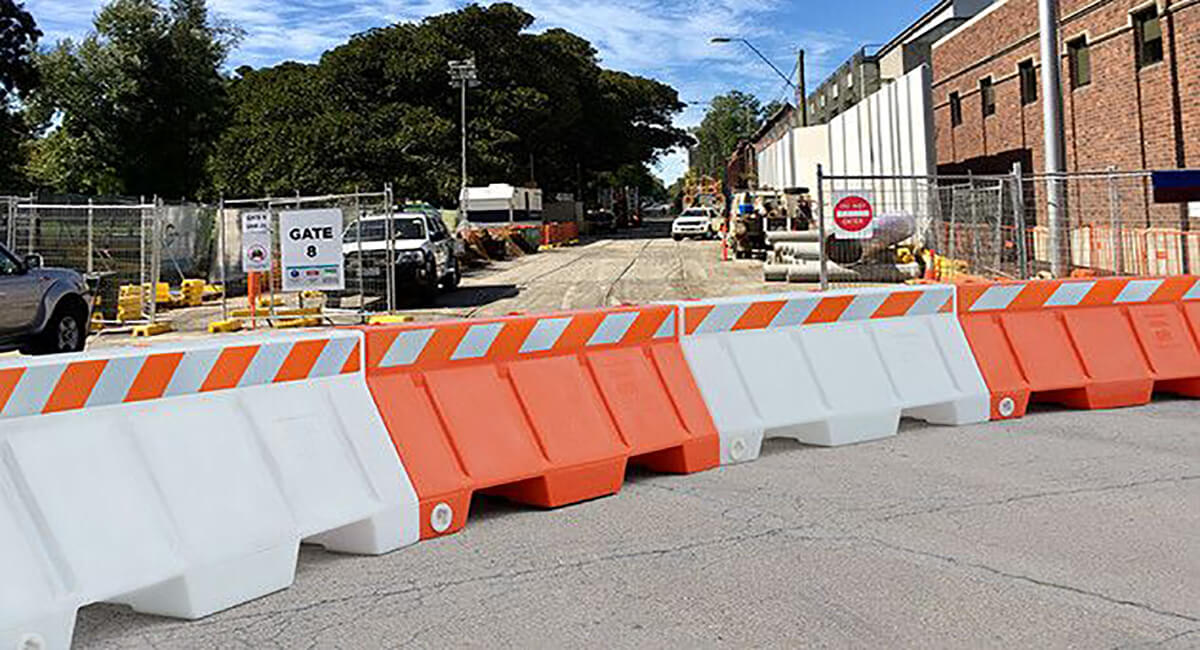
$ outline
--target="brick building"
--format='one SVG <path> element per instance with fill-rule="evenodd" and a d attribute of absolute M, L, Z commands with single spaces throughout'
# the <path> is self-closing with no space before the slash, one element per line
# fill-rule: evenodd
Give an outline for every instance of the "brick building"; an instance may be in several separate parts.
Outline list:
<path fill-rule="evenodd" d="M 1200 167 L 1200 0 L 1059 0 L 1066 163 L 1067 171 L 1095 171 L 1114 166 L 1122 170 Z M 935 134 L 939 172 L 1006 173 L 1019 161 L 1027 172 L 1043 170 L 1043 140 L 1037 0 L 1001 0 L 937 42 L 933 47 Z"/>

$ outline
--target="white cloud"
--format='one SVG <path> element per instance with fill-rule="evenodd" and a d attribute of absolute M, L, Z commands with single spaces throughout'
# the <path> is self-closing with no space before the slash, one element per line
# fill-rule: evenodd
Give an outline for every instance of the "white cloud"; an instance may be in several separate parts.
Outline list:
<path fill-rule="evenodd" d="M 785 73 L 792 72 L 797 44 L 806 48 L 810 87 L 831 72 L 841 61 L 833 55 L 846 50 L 852 41 L 843 33 L 795 29 L 783 16 L 794 8 L 780 0 L 516 0 L 537 19 L 534 31 L 562 27 L 591 41 L 605 66 L 657 78 L 676 87 L 684 101 L 704 101 L 733 89 L 754 93 L 765 102 L 790 96 L 790 91 L 775 72 L 741 43 L 710 44 L 711 36 L 744 38 L 752 42 Z M 450 11 L 467 3 L 460 0 L 208 0 L 213 13 L 243 29 L 246 36 L 229 61 L 230 68 L 242 65 L 267 66 L 286 60 L 316 61 L 324 51 L 367 29 Z M 27 6 L 46 33 L 47 44 L 65 37 L 80 37 L 89 31 L 93 17 L 105 0 L 27 0 Z M 682 171 L 681 155 L 675 152 L 657 166 L 667 180 Z M 693 126 L 703 118 L 704 106 L 691 106 L 676 119 L 677 126 Z"/>

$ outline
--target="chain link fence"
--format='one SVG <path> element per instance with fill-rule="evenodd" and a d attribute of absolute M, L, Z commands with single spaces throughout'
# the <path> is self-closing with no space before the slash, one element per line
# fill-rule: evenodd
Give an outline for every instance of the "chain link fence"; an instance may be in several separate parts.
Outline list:
<path fill-rule="evenodd" d="M 1009 175 L 900 177 L 819 175 L 815 231 L 774 234 L 766 275 L 797 282 L 829 286 L 897 283 L 922 278 L 949 281 L 965 276 L 1014 279 L 1074 274 L 1103 275 L 1173 275 L 1200 271 L 1200 205 L 1155 204 L 1150 171 L 1079 173 L 1052 176 L 1023 175 L 1016 169 Z M 860 204 L 849 197 L 862 197 L 871 205 L 871 232 L 855 234 L 846 230 L 862 212 Z M 1061 186 L 1062 205 L 1050 206 L 1051 183 Z M 1051 232 L 1051 209 L 1059 215 L 1059 235 Z M 1055 268 L 1055 246 L 1059 246 L 1061 269 Z"/>
<path fill-rule="evenodd" d="M 346 317 L 361 322 L 369 313 L 392 312 L 395 308 L 395 240 L 399 234 L 395 232 L 394 203 L 390 185 L 380 192 L 357 192 L 347 194 L 222 200 L 217 209 L 217 281 L 225 287 L 222 299 L 223 320 L 230 317 L 230 296 L 247 294 L 249 277 L 242 269 L 243 217 L 248 213 L 265 213 L 270 224 L 271 240 L 271 271 L 266 273 L 259 288 L 263 310 L 254 309 L 255 317 L 273 318 L 278 316 L 277 303 L 294 301 L 299 307 L 313 306 L 317 298 L 301 295 L 283 295 L 282 286 L 279 214 L 294 210 L 334 209 L 342 213 L 343 247 L 345 258 L 345 291 L 324 293 L 321 313 L 328 318 Z"/>

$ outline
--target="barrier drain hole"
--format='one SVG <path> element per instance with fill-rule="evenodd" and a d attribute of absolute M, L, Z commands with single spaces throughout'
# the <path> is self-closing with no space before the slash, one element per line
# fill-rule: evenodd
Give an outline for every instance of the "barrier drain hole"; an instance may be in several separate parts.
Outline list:
<path fill-rule="evenodd" d="M 730 455 L 733 461 L 739 461 L 744 458 L 746 451 L 746 444 L 743 438 L 737 438 L 732 441 L 730 449 Z"/>
<path fill-rule="evenodd" d="M 37 634 L 26 634 L 21 639 L 17 647 L 17 650 L 45 650 L 46 645 L 43 637 Z"/>
<path fill-rule="evenodd" d="M 1005 418 L 1012 417 L 1015 411 L 1015 401 L 1010 397 L 1003 397 L 998 404 L 998 411 L 1001 416 Z"/>
<path fill-rule="evenodd" d="M 449 529 L 453 521 L 453 510 L 449 505 L 443 502 L 436 505 L 431 514 L 430 520 L 430 524 L 433 530 L 438 533 L 443 533 Z"/>

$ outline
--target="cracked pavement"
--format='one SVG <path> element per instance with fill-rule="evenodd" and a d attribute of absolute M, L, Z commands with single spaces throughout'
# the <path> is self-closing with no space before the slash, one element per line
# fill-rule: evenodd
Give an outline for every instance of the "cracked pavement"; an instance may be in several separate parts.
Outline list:
<path fill-rule="evenodd" d="M 955 428 L 906 421 L 897 437 L 850 447 L 826 449 L 768 440 L 758 461 L 688 476 L 660 475 L 633 469 L 619 495 L 547 511 L 477 497 L 463 532 L 379 557 L 346 556 L 303 547 L 294 587 L 199 621 L 187 622 L 142 615 L 117 606 L 97 605 L 81 610 L 76 635 L 77 647 L 102 648 L 699 647 L 992 647 L 1200 648 L 1200 404 L 1165 398 L 1145 407 L 1093 413 L 1039 408 L 1023 420 Z M 718 251 L 714 242 L 654 243 L 633 238 L 609 243 L 574 262 L 581 249 L 563 249 L 502 268 L 499 283 L 530 286 L 524 300 L 504 299 L 482 310 L 539 309 L 593 302 L 721 294 L 705 276 L 704 260 Z M 738 267 L 736 292 L 756 290 L 754 273 Z"/>

